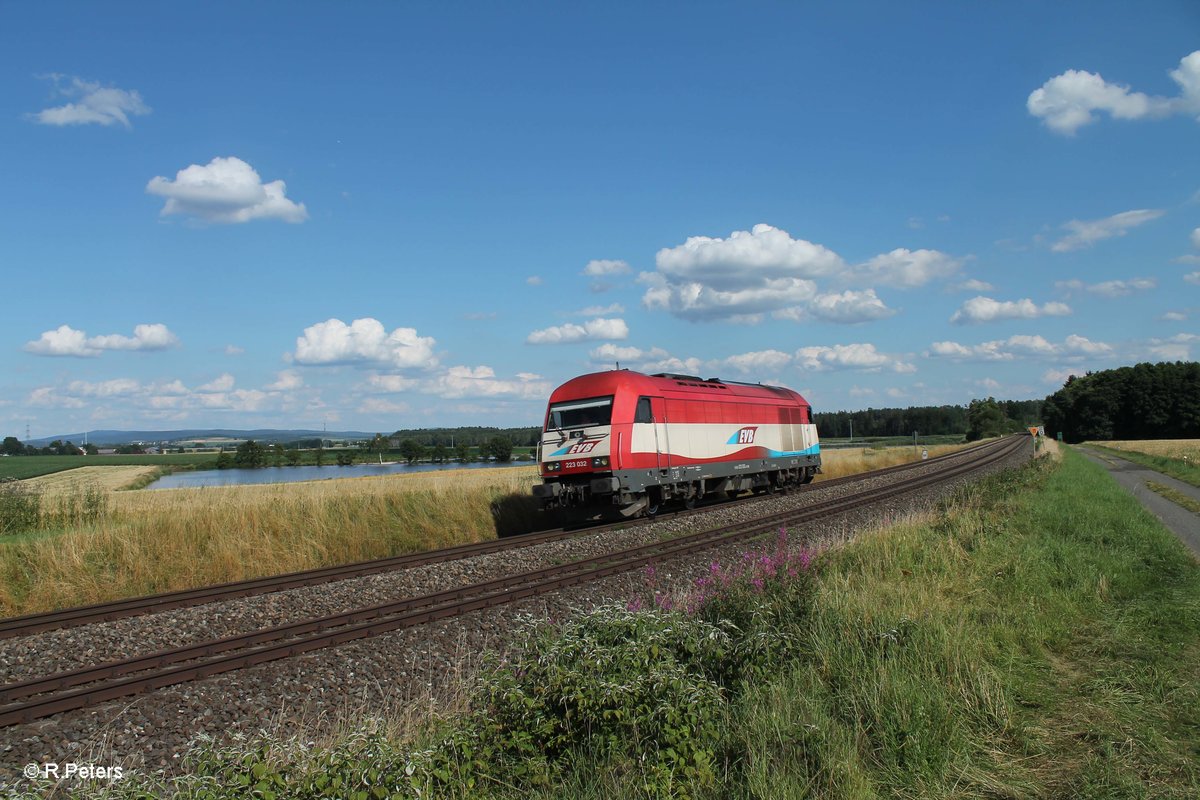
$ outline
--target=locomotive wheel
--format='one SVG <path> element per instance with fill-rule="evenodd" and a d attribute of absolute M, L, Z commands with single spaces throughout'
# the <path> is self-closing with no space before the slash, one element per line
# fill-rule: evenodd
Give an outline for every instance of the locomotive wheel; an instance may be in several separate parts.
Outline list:
<path fill-rule="evenodd" d="M 690 510 L 695 509 L 697 502 L 697 497 L 694 495 L 690 495 L 684 499 L 683 504 L 685 509 Z"/>

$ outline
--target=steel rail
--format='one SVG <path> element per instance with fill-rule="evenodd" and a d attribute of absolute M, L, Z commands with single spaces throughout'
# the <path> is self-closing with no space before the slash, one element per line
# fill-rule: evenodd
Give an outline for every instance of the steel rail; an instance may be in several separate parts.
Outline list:
<path fill-rule="evenodd" d="M 627 520 L 579 529 L 556 529 L 361 562 L 318 568 L 70 608 L 0 619 L 0 639 L 17 637 L 45 631 L 252 596 L 472 557 L 643 524 L 652 520 Z M 802 490 L 807 491 L 865 480 L 969 455 L 993 444 L 987 443 L 922 461 L 912 462 L 808 485 Z M 687 516 L 713 509 L 711 504 L 696 509 L 671 512 L 676 516 Z M 736 502 L 744 502 L 762 498 L 751 495 Z M 663 513 L 654 518 L 660 520 L 668 517 Z"/>
<path fill-rule="evenodd" d="M 760 535 L 780 524 L 793 524 L 879 502 L 980 469 L 1015 452 L 1024 442 L 1020 439 L 989 446 L 980 459 L 895 484 L 823 501 L 801 509 L 778 512 L 753 520 L 599 556 L 422 596 L 213 641 L 0 687 L 0 702 L 185 661 L 290 637 L 294 640 L 240 654 L 178 667 L 0 708 L 0 726 L 10 725 L 257 664 L 511 602 L 637 568 L 651 560 L 675 558 L 732 541 Z M 320 632 L 333 627 L 345 628 L 331 633 Z"/>

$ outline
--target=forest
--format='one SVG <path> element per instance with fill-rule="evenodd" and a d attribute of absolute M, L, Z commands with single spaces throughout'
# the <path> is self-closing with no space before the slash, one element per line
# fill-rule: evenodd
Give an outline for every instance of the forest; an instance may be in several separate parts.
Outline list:
<path fill-rule="evenodd" d="M 816 412 L 813 416 L 821 436 L 825 438 L 846 438 L 852 434 L 856 438 L 910 436 L 916 431 L 923 435 L 964 434 L 972 429 L 971 407 L 951 405 L 903 408 L 870 408 L 858 411 Z M 1041 423 L 1041 400 L 1009 400 L 995 401 L 988 397 L 988 402 L 998 408 L 1002 420 L 1013 430 Z"/>
<path fill-rule="evenodd" d="M 1147 363 L 1090 373 L 1082 377 L 1071 376 L 1063 387 L 1044 401 L 1043 412 L 1047 435 L 1054 436 L 1061 432 L 1064 440 L 1072 443 L 1090 440 L 1192 439 L 1200 437 L 1200 362 Z"/>

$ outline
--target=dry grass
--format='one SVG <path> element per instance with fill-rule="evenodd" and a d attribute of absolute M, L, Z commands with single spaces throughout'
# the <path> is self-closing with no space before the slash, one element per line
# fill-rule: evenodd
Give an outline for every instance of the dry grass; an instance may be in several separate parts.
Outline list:
<path fill-rule="evenodd" d="M 499 524 L 493 509 L 507 517 L 535 514 L 528 487 L 537 479 L 535 469 L 504 468 L 407 476 L 388 476 L 286 484 L 110 493 L 110 510 L 100 523 L 68 528 L 60 534 L 11 542 L 0 547 L 0 614 L 13 615 L 380 557 L 494 538 Z"/>
<path fill-rule="evenodd" d="M 495 538 L 498 530 L 532 529 L 539 514 L 528 488 L 539 480 L 535 466 L 463 470 L 279 484 L 136 491 L 114 491 L 135 478 L 136 467 L 84 467 L 64 476 L 46 476 L 43 490 L 49 493 L 55 479 L 63 481 L 61 493 L 77 492 L 81 486 L 107 486 L 104 518 L 92 524 L 73 524 L 54 534 L 20 538 L 0 545 L 0 615 L 14 615 L 382 557 Z M 920 460 L 920 451 L 904 448 L 826 451 L 824 479 Z M 928 447 L 931 458 L 961 446 Z"/>
<path fill-rule="evenodd" d="M 822 465 L 822 472 L 816 480 L 826 480 L 921 460 L 921 450 L 910 446 L 879 449 L 864 448 L 858 449 L 827 449 L 821 451 Z M 948 453 L 963 449 L 966 445 L 938 445 L 926 447 L 930 459 Z"/>
<path fill-rule="evenodd" d="M 154 466 L 115 465 L 113 466 L 87 466 L 27 479 L 22 483 L 28 488 L 45 496 L 53 496 L 78 493 L 89 487 L 94 487 L 104 491 L 116 491 L 129 488 L 157 475 L 161 472 L 161 468 Z"/>
<path fill-rule="evenodd" d="M 1200 463 L 1200 440 L 1193 439 L 1183 440 L 1107 441 L 1085 442 L 1085 444 L 1102 446 L 1114 449 L 1138 452 L 1154 456 L 1172 458 L 1181 460 L 1185 459 L 1193 463 Z"/>

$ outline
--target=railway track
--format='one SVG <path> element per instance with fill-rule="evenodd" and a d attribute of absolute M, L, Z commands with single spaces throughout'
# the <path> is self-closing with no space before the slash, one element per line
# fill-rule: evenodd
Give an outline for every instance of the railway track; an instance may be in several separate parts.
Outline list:
<path fill-rule="evenodd" d="M 320 568 L 90 605 L 0 619 L 0 639 L 12 638 L 61 628 L 114 620 L 151 613 L 264 594 L 484 555 L 507 549 L 525 547 L 616 529 L 646 524 L 652 520 L 626 520 L 619 522 L 578 529 L 552 529 L 518 536 L 366 561 Z M 799 491 L 808 491 L 851 483 L 957 459 L 993 445 L 988 443 L 929 459 L 811 484 Z M 712 504 L 692 509 L 659 514 L 657 518 L 685 517 L 711 510 Z M 722 506 L 733 502 L 751 502 L 760 498 L 750 496 L 734 501 L 721 501 Z"/>
<path fill-rule="evenodd" d="M 1014 438 L 974 449 L 976 459 L 930 473 L 804 507 L 586 559 L 444 591 L 146 655 L 0 687 L 0 726 L 12 725 L 178 684 L 516 601 L 639 568 L 650 562 L 681 557 L 712 547 L 754 538 L 784 525 L 793 525 L 858 508 L 930 486 L 981 469 L 1014 453 L 1026 444 L 1025 438 Z"/>

